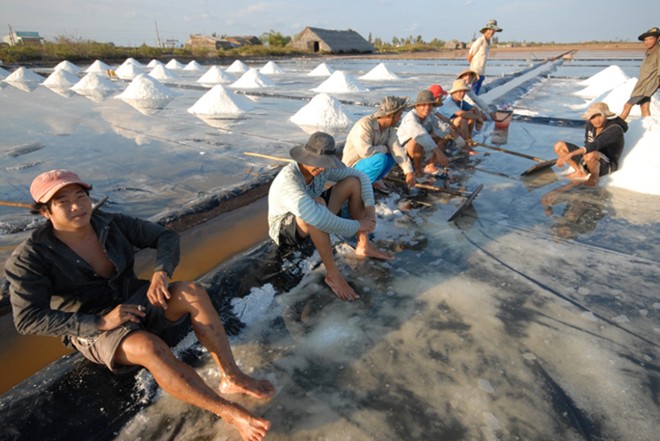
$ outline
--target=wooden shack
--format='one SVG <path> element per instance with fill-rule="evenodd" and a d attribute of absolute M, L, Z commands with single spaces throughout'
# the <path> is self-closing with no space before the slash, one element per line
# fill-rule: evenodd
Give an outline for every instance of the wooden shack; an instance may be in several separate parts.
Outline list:
<path fill-rule="evenodd" d="M 317 53 L 373 53 L 375 50 L 373 46 L 358 33 L 353 30 L 330 30 L 312 27 L 306 27 L 303 31 L 296 35 L 287 46 L 295 49 Z"/>

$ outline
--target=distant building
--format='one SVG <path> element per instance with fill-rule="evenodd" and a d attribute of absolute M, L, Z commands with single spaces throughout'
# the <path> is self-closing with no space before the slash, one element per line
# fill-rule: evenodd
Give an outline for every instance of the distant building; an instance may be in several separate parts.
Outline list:
<path fill-rule="evenodd" d="M 445 49 L 453 50 L 466 49 L 467 45 L 465 42 L 461 42 L 457 40 L 452 40 L 445 43 Z"/>
<path fill-rule="evenodd" d="M 8 44 L 12 46 L 17 45 L 39 45 L 43 44 L 44 40 L 39 34 L 38 32 L 15 31 L 3 37 L 3 42 Z"/>
<path fill-rule="evenodd" d="M 371 53 L 375 51 L 374 47 L 358 33 L 352 30 L 332 30 L 310 27 L 306 27 L 303 31 L 296 35 L 287 46 L 295 49 L 317 53 Z"/>
<path fill-rule="evenodd" d="M 214 34 L 210 36 L 199 34 L 191 34 L 184 44 L 185 47 L 210 50 L 225 49 L 230 49 L 250 45 L 261 45 L 262 43 L 260 39 L 255 36 L 245 36 L 219 37 Z"/>
<path fill-rule="evenodd" d="M 254 36 L 226 36 L 225 39 L 231 43 L 234 47 L 238 47 L 250 45 L 262 45 L 262 41 L 258 37 Z"/>

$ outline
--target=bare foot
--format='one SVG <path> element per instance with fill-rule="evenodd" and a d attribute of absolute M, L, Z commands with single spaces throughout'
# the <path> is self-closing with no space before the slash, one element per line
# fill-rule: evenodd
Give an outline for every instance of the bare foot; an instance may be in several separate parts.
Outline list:
<path fill-rule="evenodd" d="M 237 375 L 232 376 L 224 375 L 221 380 L 219 387 L 220 394 L 245 394 L 260 399 L 266 399 L 272 397 L 275 393 L 275 388 L 268 380 L 259 380 L 251 377 L 241 372 Z"/>
<path fill-rule="evenodd" d="M 335 276 L 326 275 L 325 282 L 339 299 L 346 301 L 351 301 L 359 299 L 359 295 L 348 284 L 340 274 Z"/>
<path fill-rule="evenodd" d="M 589 175 L 583 172 L 578 170 L 568 174 L 565 176 L 569 179 L 576 180 L 583 180 L 588 179 Z"/>
<path fill-rule="evenodd" d="M 226 412 L 222 412 L 221 417 L 236 428 L 244 441 L 260 441 L 264 439 L 268 430 L 270 429 L 270 421 L 260 418 L 254 416 L 241 406 L 234 403 L 230 403 L 231 409 Z"/>
<path fill-rule="evenodd" d="M 432 174 L 434 175 L 440 172 L 439 171 L 439 170 L 435 164 L 429 163 L 423 168 L 424 173 Z"/>
<path fill-rule="evenodd" d="M 589 187 L 593 187 L 597 186 L 599 178 L 592 175 L 590 175 L 588 179 L 584 182 L 584 185 Z"/>
<path fill-rule="evenodd" d="M 369 257 L 378 259 L 383 260 L 391 260 L 395 257 L 390 253 L 380 249 L 374 246 L 370 243 L 364 246 L 360 246 L 356 247 L 355 252 L 357 256 L 364 257 Z"/>

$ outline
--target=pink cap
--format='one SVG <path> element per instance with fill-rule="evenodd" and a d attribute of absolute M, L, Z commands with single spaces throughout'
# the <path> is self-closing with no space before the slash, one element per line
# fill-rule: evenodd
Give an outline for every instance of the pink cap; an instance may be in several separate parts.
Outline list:
<path fill-rule="evenodd" d="M 433 85 L 429 87 L 429 91 L 431 91 L 436 99 L 442 96 L 445 96 L 449 94 L 438 84 L 433 84 Z"/>
<path fill-rule="evenodd" d="M 92 186 L 82 181 L 77 174 L 67 170 L 59 169 L 61 170 L 52 170 L 38 175 L 32 182 L 30 188 L 30 192 L 34 200 L 39 203 L 47 203 L 55 194 L 55 193 L 65 186 L 72 184 L 78 184 L 87 189 L 91 188 Z"/>

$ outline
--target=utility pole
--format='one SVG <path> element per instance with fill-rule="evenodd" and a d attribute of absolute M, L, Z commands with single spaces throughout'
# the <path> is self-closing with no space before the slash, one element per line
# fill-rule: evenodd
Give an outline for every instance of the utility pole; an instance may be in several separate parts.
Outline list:
<path fill-rule="evenodd" d="M 156 32 L 157 38 L 157 44 L 159 48 L 162 48 L 162 44 L 161 39 L 159 33 L 157 22 L 158 21 L 154 21 L 155 25 Z"/>
<path fill-rule="evenodd" d="M 11 25 L 8 25 L 9 29 L 9 34 L 11 45 L 14 46 L 16 45 L 16 42 L 13 30 L 12 29 Z"/>

